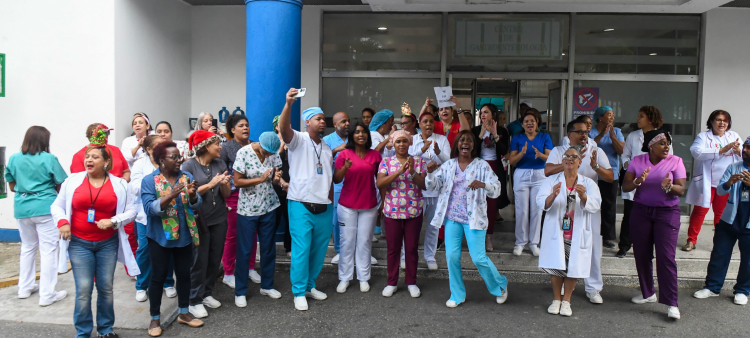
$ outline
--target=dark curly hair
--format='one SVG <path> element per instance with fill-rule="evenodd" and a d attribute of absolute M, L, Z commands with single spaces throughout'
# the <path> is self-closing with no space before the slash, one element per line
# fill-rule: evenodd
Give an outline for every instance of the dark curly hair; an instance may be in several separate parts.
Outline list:
<path fill-rule="evenodd" d="M 460 139 L 465 135 L 471 139 L 474 144 L 472 149 L 471 154 L 472 159 L 479 157 L 480 150 L 481 146 L 477 142 L 475 135 L 469 130 L 461 130 L 455 137 L 453 145 L 452 145 L 450 157 L 453 158 L 458 158 L 459 154 L 459 147 Z"/>
<path fill-rule="evenodd" d="M 719 115 L 723 114 L 725 116 L 728 125 L 726 130 L 730 130 L 732 125 L 731 115 L 727 111 L 723 110 L 714 110 L 710 115 L 706 123 L 707 128 L 710 130 L 712 129 L 712 123 L 718 116 Z"/>
<path fill-rule="evenodd" d="M 639 110 L 639 112 L 643 112 L 651 124 L 655 129 L 660 129 L 663 125 L 663 119 L 662 115 L 659 110 L 659 109 L 654 106 L 642 106 Z"/>
<path fill-rule="evenodd" d="M 231 137 L 229 138 L 234 138 L 234 134 L 233 134 L 232 130 L 239 122 L 243 120 L 249 123 L 249 122 L 245 115 L 238 114 L 234 114 L 229 117 L 226 121 L 226 133 Z"/>
<path fill-rule="evenodd" d="M 173 147 L 175 148 L 177 147 L 176 143 L 172 142 L 161 142 L 153 148 L 152 152 L 152 156 L 155 162 L 158 163 L 163 159 L 166 157 L 166 150 Z"/>
<path fill-rule="evenodd" d="M 365 145 L 367 149 L 370 149 L 372 145 L 371 133 L 369 129 L 365 126 L 363 122 L 359 121 L 350 124 L 348 131 L 349 136 L 347 140 L 346 147 L 344 148 L 348 149 L 355 150 L 355 143 L 353 135 L 355 134 L 357 127 L 362 127 L 367 135 L 367 140 Z"/>

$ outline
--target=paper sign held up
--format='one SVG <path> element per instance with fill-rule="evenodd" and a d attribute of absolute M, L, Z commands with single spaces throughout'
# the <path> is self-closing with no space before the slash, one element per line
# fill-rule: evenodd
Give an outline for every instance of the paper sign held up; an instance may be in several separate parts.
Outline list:
<path fill-rule="evenodd" d="M 440 108 L 451 106 L 455 106 L 454 102 L 450 101 L 450 97 L 453 96 L 451 86 L 445 87 L 434 87 L 434 89 L 439 109 Z"/>

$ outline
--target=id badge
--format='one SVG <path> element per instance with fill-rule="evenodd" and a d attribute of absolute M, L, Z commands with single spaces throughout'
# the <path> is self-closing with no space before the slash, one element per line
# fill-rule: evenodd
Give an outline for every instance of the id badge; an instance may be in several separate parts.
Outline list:
<path fill-rule="evenodd" d="M 750 190 L 743 190 L 741 196 L 741 202 L 750 202 Z"/>
<path fill-rule="evenodd" d="M 323 173 L 323 168 L 322 164 L 318 163 L 317 166 L 317 173 L 318 175 L 322 175 Z"/>
<path fill-rule="evenodd" d="M 88 208 L 87 221 L 90 223 L 94 223 L 95 221 L 95 210 L 92 208 L 90 208 L 89 210 Z"/>
<path fill-rule="evenodd" d="M 562 226 L 562 230 L 567 231 L 571 230 L 571 219 L 568 217 L 564 217 L 563 220 Z"/>

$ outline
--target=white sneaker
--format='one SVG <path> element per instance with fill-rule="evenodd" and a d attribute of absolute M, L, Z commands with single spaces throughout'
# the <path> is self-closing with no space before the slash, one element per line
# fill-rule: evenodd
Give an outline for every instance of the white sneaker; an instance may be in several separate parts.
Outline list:
<path fill-rule="evenodd" d="M 136 293 L 135 297 L 136 301 L 140 302 L 144 302 L 148 299 L 148 295 L 146 290 L 137 290 Z"/>
<path fill-rule="evenodd" d="M 449 299 L 446 303 L 446 306 L 450 308 L 454 308 L 458 306 L 461 303 L 458 303 L 453 300 Z"/>
<path fill-rule="evenodd" d="M 547 310 L 549 314 L 558 315 L 560 312 L 561 305 L 561 301 L 557 300 L 553 300 L 552 304 L 549 306 Z"/>
<path fill-rule="evenodd" d="M 233 289 L 235 289 L 235 276 L 233 275 L 224 275 L 223 279 L 223 283 Z"/>
<path fill-rule="evenodd" d="M 497 297 L 496 298 L 496 302 L 499 304 L 503 304 L 506 302 L 508 295 L 508 289 L 504 290 L 501 296 Z"/>
<path fill-rule="evenodd" d="M 641 293 L 631 299 L 631 302 L 638 304 L 653 303 L 657 302 L 657 299 L 656 294 L 644 299 Z"/>
<path fill-rule="evenodd" d="M 32 288 L 32 289 L 27 292 L 22 292 L 24 293 L 19 292 L 18 297 L 20 299 L 26 299 L 30 297 L 32 293 L 36 292 L 39 290 L 39 286 L 38 284 L 34 284 Z"/>
<path fill-rule="evenodd" d="M 204 318 L 208 316 L 208 314 L 203 304 L 199 304 L 194 306 L 189 306 L 189 313 L 193 315 L 193 317 L 198 318 Z"/>
<path fill-rule="evenodd" d="M 221 307 L 222 304 L 212 296 L 207 296 L 209 297 L 205 297 L 202 301 L 203 305 L 213 309 Z"/>
<path fill-rule="evenodd" d="M 397 288 L 396 286 L 387 285 L 383 290 L 382 292 L 382 296 L 385 297 L 390 297 L 396 292 Z"/>
<path fill-rule="evenodd" d="M 371 256 L 371 265 L 376 265 L 378 264 L 378 260 L 375 257 Z"/>
<path fill-rule="evenodd" d="M 331 260 L 331 264 L 338 264 L 339 262 L 339 256 L 340 258 L 339 254 L 336 254 Z"/>
<path fill-rule="evenodd" d="M 563 316 L 572 316 L 572 310 L 569 302 L 566 301 L 562 301 L 561 304 L 559 314 Z"/>
<path fill-rule="evenodd" d="M 719 294 L 715 293 L 714 293 L 710 290 L 706 289 L 702 289 L 694 293 L 693 296 L 694 298 L 703 299 L 711 297 L 715 297 L 719 296 Z"/>
<path fill-rule="evenodd" d="M 408 289 L 412 298 L 417 298 L 421 296 L 421 292 L 419 288 L 415 285 L 410 285 L 409 284 Z M 394 288 L 395 290 L 395 287 Z"/>
<path fill-rule="evenodd" d="M 170 298 L 174 298 L 177 296 L 177 292 L 175 287 L 165 287 L 164 290 L 166 297 Z"/>
<path fill-rule="evenodd" d="M 240 308 L 243 308 L 247 306 L 246 296 L 236 296 L 235 299 L 235 305 Z"/>
<path fill-rule="evenodd" d="M 589 299 L 591 303 L 596 304 L 601 304 L 603 303 L 603 299 L 598 291 L 594 290 L 596 291 L 594 291 L 590 293 L 587 292 L 586 294 Z"/>
<path fill-rule="evenodd" d="M 349 285 L 349 282 L 347 281 L 340 281 L 336 289 L 337 293 L 343 294 L 344 293 L 345 293 Z"/>
<path fill-rule="evenodd" d="M 531 245 L 530 247 L 530 251 L 531 251 L 533 256 L 538 257 L 540 251 L 537 245 Z"/>
<path fill-rule="evenodd" d="M 260 295 L 268 296 L 273 299 L 278 299 L 282 297 L 281 293 L 278 291 L 274 289 L 260 289 Z"/>
<path fill-rule="evenodd" d="M 400 268 L 403 270 L 405 270 L 405 261 L 401 261 L 400 264 Z"/>
<path fill-rule="evenodd" d="M 734 303 L 738 305 L 746 305 L 748 301 L 748 296 L 740 293 L 736 293 L 734 299 Z"/>
<path fill-rule="evenodd" d="M 45 303 L 39 303 L 40 306 L 45 307 L 53 304 L 67 297 L 67 291 L 63 290 L 61 291 L 57 291 L 54 298 L 51 302 Z"/>
<path fill-rule="evenodd" d="M 680 313 L 678 307 L 673 306 L 669 306 L 668 311 L 668 317 L 671 318 L 676 319 L 680 319 Z"/>
<path fill-rule="evenodd" d="M 523 250 L 524 247 L 522 246 L 516 245 L 513 250 L 513 254 L 516 256 L 520 256 L 522 254 Z"/>
<path fill-rule="evenodd" d="M 314 288 L 310 290 L 312 291 L 306 292 L 306 297 L 310 297 L 317 300 L 323 300 L 327 299 L 327 295 L 326 294 Z"/>
<path fill-rule="evenodd" d="M 432 271 L 438 270 L 438 266 L 436 262 L 428 262 L 427 265 L 428 265 L 428 269 Z"/>
<path fill-rule="evenodd" d="M 261 283 L 261 277 L 256 270 L 249 270 L 249 276 L 250 280 L 254 283 L 259 284 Z"/>
<path fill-rule="evenodd" d="M 373 243 L 376 243 L 380 240 L 376 237 L 378 236 L 373 235 L 372 240 Z"/>
<path fill-rule="evenodd" d="M 366 281 L 360 281 L 360 291 L 364 293 L 369 292 L 370 290 L 370 286 L 368 282 Z"/>
<path fill-rule="evenodd" d="M 299 297 L 294 297 L 294 303 L 295 309 L 300 311 L 304 311 L 308 310 L 308 305 L 306 299 L 306 297 L 302 296 L 297 296 Z"/>

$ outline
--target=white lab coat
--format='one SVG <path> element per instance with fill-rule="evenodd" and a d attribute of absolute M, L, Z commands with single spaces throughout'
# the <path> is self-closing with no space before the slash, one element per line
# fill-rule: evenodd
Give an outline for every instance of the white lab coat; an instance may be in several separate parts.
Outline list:
<path fill-rule="evenodd" d="M 719 150 L 721 149 L 711 136 L 712 130 L 699 133 L 690 148 L 691 153 L 695 160 L 693 174 L 685 201 L 689 204 L 699 206 L 706 208 L 710 207 L 711 201 L 712 173 L 714 165 L 722 165 L 725 171 L 727 166 L 734 162 L 742 160 L 741 156 L 731 151 L 731 156 L 720 155 Z M 726 131 L 727 138 L 733 141 L 741 137 L 735 131 Z"/>
<path fill-rule="evenodd" d="M 539 268 L 565 270 L 565 252 L 561 222 L 567 207 L 567 192 L 564 173 L 558 173 L 545 179 L 536 198 L 537 207 L 547 212 L 544 223 L 542 235 L 539 259 Z M 591 273 L 591 269 L 593 242 L 593 227 L 599 226 L 600 220 L 601 196 L 596 182 L 578 173 L 578 184 L 585 185 L 587 198 L 586 204 L 582 206 L 579 198 L 576 192 L 576 200 L 570 254 L 567 274 L 568 278 L 588 278 Z M 560 193 L 549 208 L 544 208 L 546 199 L 552 192 L 554 186 L 562 181 L 562 188 Z"/>
<path fill-rule="evenodd" d="M 644 135 L 642 129 L 637 130 L 632 132 L 627 136 L 623 150 L 622 157 L 621 155 L 623 166 L 626 169 L 625 163 L 629 163 L 635 157 L 646 153 L 641 151 L 644 139 Z M 626 192 L 622 191 L 622 197 L 624 200 L 628 200 L 632 201 L 636 190 L 630 192 Z M 669 152 L 670 155 L 673 155 L 673 147 L 670 147 Z"/>
<path fill-rule="evenodd" d="M 128 224 L 134 221 L 137 213 L 137 209 L 135 203 L 135 195 L 129 187 L 127 181 L 109 174 L 109 178 L 117 198 L 117 204 L 116 215 L 112 218 L 122 225 L 117 229 L 119 238 L 118 261 L 123 263 L 127 268 L 130 275 L 133 276 L 140 274 L 140 272 L 128 240 L 128 236 L 125 232 L 124 225 Z M 72 210 L 72 201 L 74 192 L 83 182 L 87 175 L 86 171 L 72 174 L 62 183 L 59 194 L 51 206 L 51 213 L 56 224 L 63 219 L 70 221 Z M 67 252 L 69 241 L 60 240 L 60 259 L 58 265 L 58 271 L 62 273 L 67 272 Z"/>

